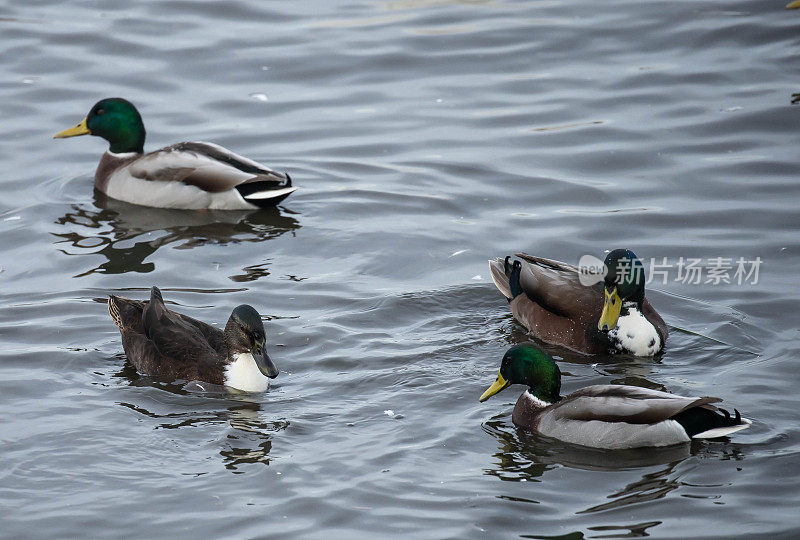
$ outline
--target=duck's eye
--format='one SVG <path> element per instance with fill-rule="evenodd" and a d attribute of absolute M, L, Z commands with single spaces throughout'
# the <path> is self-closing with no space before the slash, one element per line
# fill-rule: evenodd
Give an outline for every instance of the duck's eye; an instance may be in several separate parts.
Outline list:
<path fill-rule="evenodd" d="M 103 115 L 105 112 L 105 110 L 101 108 L 96 111 L 96 115 Z"/>

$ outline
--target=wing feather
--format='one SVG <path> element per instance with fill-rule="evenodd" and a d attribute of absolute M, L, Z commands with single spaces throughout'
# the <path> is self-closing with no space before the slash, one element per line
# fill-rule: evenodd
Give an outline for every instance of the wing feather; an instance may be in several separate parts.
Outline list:
<path fill-rule="evenodd" d="M 529 299 L 548 311 L 556 315 L 573 319 L 579 319 L 584 317 L 588 314 L 600 313 L 602 305 L 602 285 L 585 286 L 580 282 L 578 269 L 574 266 L 561 262 L 517 252 L 516 256 L 524 261 L 520 274 L 520 284 L 525 294 Z"/>
<path fill-rule="evenodd" d="M 164 305 L 160 290 L 154 286 L 151 290 L 151 298 L 144 310 L 142 317 L 145 336 L 149 338 L 158 351 L 164 356 L 177 358 L 188 357 L 202 358 L 215 352 L 213 348 L 197 326 L 186 321 L 179 314 L 172 312 Z"/>
<path fill-rule="evenodd" d="M 144 155 L 129 165 L 130 174 L 137 179 L 160 182 L 180 182 L 197 187 L 205 191 L 213 193 L 228 191 L 239 185 L 252 182 L 258 182 L 270 187 L 279 188 L 287 184 L 287 176 L 215 144 L 200 142 L 183 142 Z"/>
<path fill-rule="evenodd" d="M 718 397 L 684 397 L 649 389 L 622 385 L 596 385 L 584 388 L 571 394 L 555 405 L 552 411 L 555 420 L 568 420 L 618 422 L 638 424 L 653 424 L 667 419 L 687 409 L 700 406 L 713 407 L 708 404 L 723 401 Z"/>

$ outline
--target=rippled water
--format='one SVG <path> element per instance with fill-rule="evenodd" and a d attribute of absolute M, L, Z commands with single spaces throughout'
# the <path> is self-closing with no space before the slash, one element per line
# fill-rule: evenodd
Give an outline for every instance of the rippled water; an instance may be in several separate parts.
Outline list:
<path fill-rule="evenodd" d="M 326 2 L 36 1 L 0 4 L 0 116 L 3 126 L 0 214 L 0 512 L 4 537 L 203 536 L 323 538 L 373 534 L 433 538 L 458 537 L 789 536 L 800 534 L 797 493 L 800 465 L 798 338 L 798 107 L 789 104 L 797 83 L 800 16 L 775 2 L 601 2 L 597 3 L 421 0 Z M 653 282 L 647 295 L 672 328 L 667 350 L 661 359 L 583 358 L 558 349 L 566 391 L 601 382 L 629 382 L 687 395 L 720 395 L 756 422 L 731 439 L 658 450 L 607 452 L 572 447 L 515 429 L 509 417 L 519 386 L 481 405 L 476 399 L 493 378 L 506 347 L 527 339 L 488 277 L 486 258 L 523 250 L 570 262 L 617 247 L 632 248 L 644 260 L 727 257 L 763 260 L 758 284 Z M 186 139 L 210 140 L 290 173 L 301 188 L 273 212 L 209 213 L 145 209 L 92 195 L 92 174 L 105 145 L 97 138 L 51 141 L 53 133 L 76 124 L 99 98 L 117 95 L 133 100 L 144 115 L 150 149 Z M 143 299 L 155 283 L 177 310 L 223 324 L 235 304 L 250 302 L 266 317 L 270 354 L 283 373 L 263 396 L 200 396 L 138 375 L 124 360 L 119 335 L 102 304 L 110 292 Z"/>

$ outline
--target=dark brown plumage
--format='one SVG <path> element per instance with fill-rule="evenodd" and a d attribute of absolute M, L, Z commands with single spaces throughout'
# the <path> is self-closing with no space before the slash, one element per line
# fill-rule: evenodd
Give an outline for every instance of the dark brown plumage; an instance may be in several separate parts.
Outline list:
<path fill-rule="evenodd" d="M 277 376 L 278 372 L 264 350 L 265 339 L 263 325 L 256 311 L 248 305 L 237 306 L 227 323 L 224 331 L 192 318 L 170 310 L 165 306 L 160 290 L 153 286 L 150 300 L 146 302 L 110 295 L 108 302 L 109 313 L 120 331 L 123 347 L 127 357 L 140 373 L 163 379 L 199 380 L 219 385 L 230 385 L 239 388 L 228 379 L 226 369 L 243 354 L 263 375 L 263 381 L 257 379 L 253 384 L 267 388 L 266 379 Z M 251 391 L 250 381 L 240 379 L 242 390 Z M 244 370 L 247 377 L 261 378 L 257 372 Z"/>
<path fill-rule="evenodd" d="M 614 346 L 608 334 L 597 329 L 597 325 L 603 308 L 604 296 L 602 282 L 586 287 L 579 281 L 579 271 L 574 265 L 517 252 L 516 257 L 522 260 L 519 276 L 519 283 L 522 294 L 512 295 L 509 283 L 511 273 L 509 265 L 499 258 L 490 262 L 491 273 L 497 287 L 509 300 L 511 312 L 517 320 L 535 336 L 544 342 L 565 347 L 584 354 L 596 354 L 608 352 Z M 642 314 L 655 328 L 663 346 L 668 334 L 667 325 L 645 298 L 641 308 Z"/>
<path fill-rule="evenodd" d="M 150 302 L 143 302 L 111 295 L 108 302 L 109 312 L 120 330 L 123 347 L 127 357 L 140 373 L 162 378 L 193 380 L 201 380 L 220 385 L 225 384 L 223 375 L 228 354 L 222 331 L 193 318 L 168 310 L 164 304 L 159 290 L 155 288 Z M 149 326 L 144 325 L 149 315 Z"/>

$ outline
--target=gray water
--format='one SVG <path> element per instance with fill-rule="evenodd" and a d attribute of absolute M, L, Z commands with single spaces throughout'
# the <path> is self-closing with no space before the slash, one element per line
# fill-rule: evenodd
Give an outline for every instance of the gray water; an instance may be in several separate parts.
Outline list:
<path fill-rule="evenodd" d="M 800 448 L 798 343 L 798 106 L 789 104 L 797 86 L 800 13 L 784 11 L 784 2 L 606 2 L 409 0 L 284 2 L 92 1 L 35 0 L 0 4 L 0 184 L 0 513 L 3 537 L 300 537 L 405 536 L 421 538 L 534 537 L 789 537 L 800 533 Z M 589 384 L 626 382 L 688 395 L 718 395 L 755 422 L 732 438 L 664 449 L 609 452 L 570 446 L 516 429 L 509 416 L 521 386 L 480 404 L 507 347 L 529 339 L 488 277 L 487 258 L 521 250 L 568 262 L 618 247 L 631 248 L 646 263 L 694 258 L 762 259 L 758 283 L 681 283 L 674 268 L 648 285 L 648 297 L 671 327 L 666 352 L 658 359 L 588 358 L 550 347 L 562 366 L 565 393 Z M 77 124 L 95 101 L 107 96 L 126 96 L 143 112 L 150 149 L 183 140 L 210 140 L 291 174 L 300 189 L 273 211 L 213 213 L 145 209 L 93 195 L 92 174 L 106 143 L 93 137 L 52 141 L 53 133 Z M 234 305 L 251 303 L 265 316 L 270 354 L 282 372 L 268 393 L 247 396 L 201 395 L 135 374 L 104 304 L 109 293 L 143 299 L 158 284 L 173 308 L 209 322 L 224 323 Z"/>

